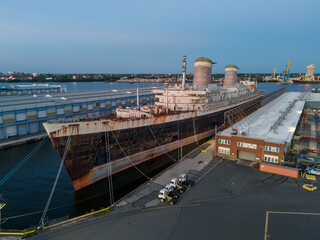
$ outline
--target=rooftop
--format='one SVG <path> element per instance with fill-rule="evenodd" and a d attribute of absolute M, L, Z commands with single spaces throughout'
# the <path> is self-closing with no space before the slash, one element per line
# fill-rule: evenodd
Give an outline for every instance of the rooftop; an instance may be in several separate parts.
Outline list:
<path fill-rule="evenodd" d="M 232 129 L 237 129 L 237 134 L 243 136 L 251 138 L 264 139 L 269 142 L 286 143 L 290 142 L 292 138 L 304 107 L 306 96 L 309 94 L 298 92 L 286 92 L 277 98 L 261 108 L 235 124 L 231 127 L 218 134 L 231 137 Z"/>
<path fill-rule="evenodd" d="M 208 58 L 202 57 L 200 57 L 196 59 L 195 62 L 208 62 L 213 64 L 212 60 Z"/>
<path fill-rule="evenodd" d="M 227 64 L 225 68 L 234 68 L 239 69 L 236 65 L 230 64 L 228 66 Z"/>
<path fill-rule="evenodd" d="M 101 91 L 81 92 L 60 93 L 38 94 L 35 97 L 31 95 L 19 96 L 9 96 L 1 97 L 0 102 L 0 112 L 5 111 L 43 107 L 47 107 L 51 106 L 68 104 L 85 102 L 90 101 L 97 101 L 107 99 L 111 99 L 125 97 L 132 97 L 136 96 L 136 91 L 135 87 L 130 89 L 105 90 Z M 153 88 L 148 87 L 144 88 L 139 88 L 139 95 L 150 94 Z"/>

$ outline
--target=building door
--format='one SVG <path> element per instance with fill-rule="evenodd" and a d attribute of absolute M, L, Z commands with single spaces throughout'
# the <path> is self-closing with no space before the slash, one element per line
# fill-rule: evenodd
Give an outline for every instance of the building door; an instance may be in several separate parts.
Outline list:
<path fill-rule="evenodd" d="M 240 151 L 239 149 L 238 154 L 238 158 L 246 160 L 255 161 L 256 161 L 256 153 L 254 152 Z"/>
<path fill-rule="evenodd" d="M 31 122 L 33 123 L 29 123 L 29 129 L 30 133 L 33 133 L 38 132 L 38 123 L 36 122 Z"/>
<path fill-rule="evenodd" d="M 15 124 L 14 126 L 10 126 L 6 127 L 6 131 L 7 137 L 9 137 L 16 136 L 17 134 L 17 128 Z"/>
<path fill-rule="evenodd" d="M 27 133 L 27 124 L 19 124 L 18 127 L 18 133 L 19 137 L 21 135 L 26 135 Z"/>

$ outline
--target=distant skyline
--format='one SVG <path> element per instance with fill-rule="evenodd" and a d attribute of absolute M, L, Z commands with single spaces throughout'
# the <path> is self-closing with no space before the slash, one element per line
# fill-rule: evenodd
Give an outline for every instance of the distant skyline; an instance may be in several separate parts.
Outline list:
<path fill-rule="evenodd" d="M 275 67 L 279 74 L 286 66 L 288 60 L 290 60 L 290 72 L 306 72 L 306 65 L 315 64 L 315 73 L 320 72 L 320 50 L 318 41 L 320 36 L 320 0 L 274 0 L 264 1 L 260 0 L 224 1 L 208 0 L 190 1 L 174 0 L 154 1 L 94 0 L 88 1 L 80 0 L 56 1 L 50 0 L 45 1 L 35 0 L 30 1 L 16 0 L 14 1 L 2 1 L 0 19 L 0 72 L 14 71 L 48 73 L 148 73 L 173 74 L 180 73 L 183 55 L 187 55 L 187 73 L 193 72 L 194 60 L 198 57 L 208 57 L 219 64 L 213 66 L 213 73 L 223 73 L 227 64 L 237 64 L 240 73 L 272 73 Z"/>

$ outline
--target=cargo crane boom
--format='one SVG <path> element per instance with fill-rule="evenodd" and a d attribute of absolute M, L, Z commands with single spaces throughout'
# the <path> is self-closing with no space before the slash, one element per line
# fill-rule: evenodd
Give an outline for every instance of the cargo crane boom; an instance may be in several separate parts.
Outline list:
<path fill-rule="evenodd" d="M 283 72 L 282 75 L 282 83 L 288 83 L 290 81 L 290 77 L 289 68 L 290 62 L 289 60 L 286 68 Z"/>

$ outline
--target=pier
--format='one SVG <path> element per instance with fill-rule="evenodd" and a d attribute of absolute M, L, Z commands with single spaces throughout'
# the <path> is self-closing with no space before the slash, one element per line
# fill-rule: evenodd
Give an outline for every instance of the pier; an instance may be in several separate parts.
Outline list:
<path fill-rule="evenodd" d="M 314 239 L 316 231 L 304 232 L 301 222 L 307 223 L 310 228 L 316 229 L 316 220 L 320 215 L 317 211 L 316 197 L 320 195 L 319 191 L 310 193 L 302 189 L 302 185 L 309 181 L 303 178 L 295 179 L 259 171 L 257 168 L 243 166 L 242 162 L 222 156 L 216 156 L 216 139 L 210 139 L 183 157 L 182 161 L 178 161 L 162 172 L 116 202 L 113 206 L 44 227 L 46 231 L 38 233 L 33 239 L 87 239 L 94 233 L 96 237 L 105 239 L 124 238 L 129 235 L 131 239 L 140 239 L 144 236 L 150 236 L 154 239 L 173 239 L 182 237 L 186 239 L 197 238 L 208 239 L 217 236 L 221 239 L 268 239 L 270 235 L 275 239 L 284 233 L 288 236 L 294 237 L 299 230 L 303 235 Z M 197 183 L 190 188 L 178 199 L 178 203 L 173 206 L 160 202 L 157 196 L 159 190 L 169 183 L 170 179 L 177 177 L 182 173 L 187 173 L 189 177 Z M 303 112 L 314 111 L 309 108 L 308 102 L 313 96 L 304 96 L 301 100 L 306 101 Z M 289 231 L 294 227 L 297 231 Z M 280 219 L 283 224 L 278 224 Z M 226 229 L 233 229 L 227 232 Z"/>
<path fill-rule="evenodd" d="M 180 161 L 117 202 L 111 212 L 107 209 L 103 209 L 73 220 L 63 222 L 52 227 L 47 227 L 45 231 L 36 235 L 32 238 L 37 240 L 48 239 L 87 239 L 93 235 L 98 238 L 111 239 L 126 239 L 129 235 L 131 239 L 141 239 L 147 236 L 152 236 L 152 239 L 193 239 L 197 238 L 204 239 L 268 239 L 268 235 L 275 238 L 284 234 L 293 238 L 298 230 L 311 239 L 316 236 L 316 231 L 304 232 L 301 222 L 307 223 L 310 228 L 316 230 L 319 217 L 316 198 L 320 196 L 320 192 L 311 193 L 302 190 L 301 185 L 307 181 L 303 179 L 296 180 L 286 177 L 273 175 L 269 173 L 261 172 L 257 169 L 239 165 L 235 162 L 214 156 L 214 141 L 211 140 L 184 157 L 182 164 L 183 171 L 187 171 L 197 183 L 180 197 L 177 204 L 173 206 L 160 202 L 157 198 L 157 191 L 168 183 L 172 177 L 177 177 L 181 171 Z M 283 224 L 278 224 L 280 219 Z M 293 226 L 296 231 L 291 231 Z"/>
<path fill-rule="evenodd" d="M 40 136 L 44 136 L 45 132 L 42 123 L 54 121 L 65 121 L 63 120 L 77 121 L 90 118 L 94 119 L 114 113 L 117 107 L 132 107 L 136 106 L 137 97 L 136 96 L 136 89 L 115 89 L 113 90 L 70 93 L 44 93 L 33 96 L 6 96 L 0 98 L 0 149 L 6 148 L 21 143 L 25 143 L 26 141 L 37 140 Z M 152 104 L 155 100 L 150 87 L 146 87 L 139 90 L 140 101 L 140 105 L 148 104 Z"/>

